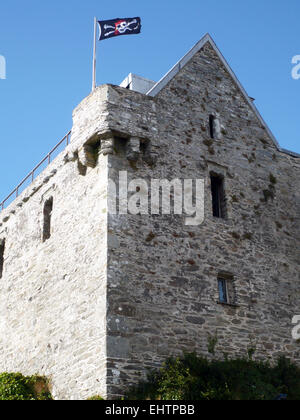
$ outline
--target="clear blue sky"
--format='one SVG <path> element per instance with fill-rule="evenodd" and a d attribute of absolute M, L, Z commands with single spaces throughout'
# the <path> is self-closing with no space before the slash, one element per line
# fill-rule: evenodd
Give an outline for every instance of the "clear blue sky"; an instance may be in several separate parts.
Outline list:
<path fill-rule="evenodd" d="M 7 63 L 7 80 L 0 80 L 0 201 L 40 160 L 64 135 L 72 127 L 72 111 L 83 98 L 89 94 L 91 88 L 93 17 L 100 19 L 141 16 L 143 27 L 140 35 L 115 38 L 98 43 L 98 61 L 97 78 L 98 84 L 107 83 L 118 84 L 131 72 L 158 81 L 206 32 L 210 33 L 249 94 L 256 99 L 256 104 L 281 146 L 300 153 L 299 117 L 300 81 L 291 78 L 292 57 L 300 54 L 300 0 L 216 0 L 212 1 L 190 0 L 154 0 L 148 1 L 134 0 L 126 1 L 66 0 L 39 1 L 35 0 L 10 0 L 1 3 L 0 22 L 0 55 L 5 56 Z"/>

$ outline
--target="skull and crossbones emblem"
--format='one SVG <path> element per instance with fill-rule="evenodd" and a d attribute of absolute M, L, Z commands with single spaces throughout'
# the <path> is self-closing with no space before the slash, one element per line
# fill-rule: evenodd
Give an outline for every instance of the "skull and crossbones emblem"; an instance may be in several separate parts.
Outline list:
<path fill-rule="evenodd" d="M 115 23 L 115 26 L 107 25 L 103 26 L 105 30 L 109 29 L 113 29 L 112 31 L 105 33 L 105 35 L 106 37 L 114 33 L 116 35 L 123 34 L 127 31 L 132 31 L 136 29 L 137 27 L 136 25 L 134 28 L 130 27 L 134 24 L 138 24 L 138 22 L 136 19 L 130 20 L 132 21 L 121 20 Z"/>

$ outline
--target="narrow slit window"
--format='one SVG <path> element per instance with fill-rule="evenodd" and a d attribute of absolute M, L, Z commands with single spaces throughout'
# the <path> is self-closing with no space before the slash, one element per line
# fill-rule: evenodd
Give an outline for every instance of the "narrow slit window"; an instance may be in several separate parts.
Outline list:
<path fill-rule="evenodd" d="M 209 120 L 209 130 L 211 139 L 215 139 L 215 117 L 212 115 L 210 115 Z"/>
<path fill-rule="evenodd" d="M 43 224 L 43 242 L 47 241 L 51 236 L 51 219 L 53 207 L 53 199 L 52 197 L 46 201 L 44 205 L 43 216 L 44 217 Z"/>
<path fill-rule="evenodd" d="M 228 300 L 227 286 L 226 282 L 227 283 L 225 279 L 220 278 L 218 279 L 219 297 L 219 302 L 222 303 L 229 303 Z"/>
<path fill-rule="evenodd" d="M 236 295 L 234 282 L 234 278 L 232 275 L 226 274 L 220 274 L 218 277 L 218 287 L 219 299 L 219 303 L 224 304 L 226 304 L 236 306 Z"/>
<path fill-rule="evenodd" d="M 219 218 L 226 218 L 227 213 L 226 208 L 226 201 L 224 185 L 224 178 L 221 176 L 215 175 L 211 175 L 211 188 L 212 198 L 213 216 Z"/>
<path fill-rule="evenodd" d="M 1 240 L 3 241 L 0 241 L 0 278 L 2 278 L 4 265 L 4 258 L 5 244 L 5 240 Z"/>

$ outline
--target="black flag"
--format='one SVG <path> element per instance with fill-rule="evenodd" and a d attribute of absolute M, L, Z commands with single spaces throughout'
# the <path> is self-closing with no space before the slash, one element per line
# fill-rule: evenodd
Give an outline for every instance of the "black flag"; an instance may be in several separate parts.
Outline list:
<path fill-rule="evenodd" d="M 102 21 L 98 21 L 100 29 L 100 36 L 99 40 L 104 40 L 113 37 L 122 35 L 139 34 L 141 31 L 141 20 L 138 16 L 134 18 L 118 18 L 111 20 Z"/>

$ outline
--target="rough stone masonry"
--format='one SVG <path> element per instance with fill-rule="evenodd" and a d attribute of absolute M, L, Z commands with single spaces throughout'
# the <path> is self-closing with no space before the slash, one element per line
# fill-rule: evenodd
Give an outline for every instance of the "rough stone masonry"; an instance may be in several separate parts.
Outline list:
<path fill-rule="evenodd" d="M 300 261 L 300 156 L 281 149 L 209 36 L 205 36 L 167 75 L 146 94 L 111 85 L 100 86 L 74 110 L 71 143 L 11 205 L 0 213 L 0 245 L 3 249 L 0 302 L 0 371 L 20 371 L 25 374 L 44 374 L 50 378 L 54 397 L 58 399 L 84 399 L 96 394 L 111 398 L 122 395 L 128 387 L 143 378 L 148 368 L 156 368 L 169 356 L 193 351 L 211 357 L 246 356 L 249 351 L 254 352 L 254 358 L 273 360 L 284 354 L 300 364 L 300 346 L 292 337 L 292 317 L 300 313 L 299 265 Z M 205 180 L 205 222 L 198 226 L 185 226 L 183 215 L 132 215 L 108 214 L 109 180 L 118 181 L 119 171 L 127 171 L 128 179 L 190 179 L 201 178 Z M 222 211 L 217 218 L 213 210 L 215 204 L 212 185 L 215 179 L 222 180 Z M 220 299 L 220 278 L 226 284 L 227 300 Z M 45 217 L 50 225 L 50 237 L 45 241 Z"/>

